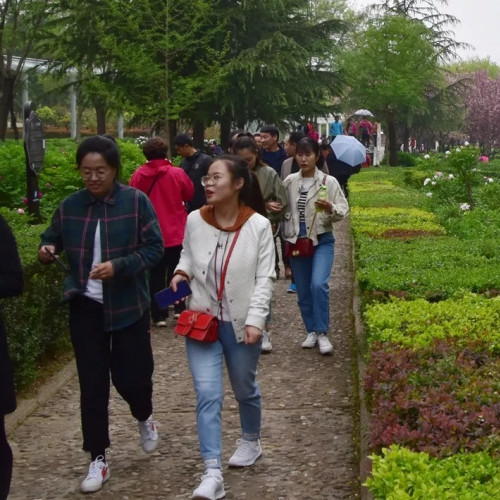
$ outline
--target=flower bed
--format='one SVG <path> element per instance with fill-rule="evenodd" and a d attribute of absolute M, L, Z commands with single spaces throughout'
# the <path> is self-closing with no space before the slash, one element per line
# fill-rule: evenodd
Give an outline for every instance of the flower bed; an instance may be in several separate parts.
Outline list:
<path fill-rule="evenodd" d="M 500 443 L 500 298 L 495 298 L 500 289 L 499 217 L 487 195 L 495 183 L 482 183 L 467 177 L 476 153 L 467 150 L 448 155 L 448 163 L 456 170 L 447 173 L 441 204 L 436 202 L 438 196 L 425 196 L 429 186 L 436 186 L 426 172 L 409 176 L 408 170 L 384 168 L 361 174 L 351 181 L 352 224 L 356 247 L 357 274 L 364 301 L 362 305 L 368 350 L 365 388 L 371 420 L 372 476 L 366 483 L 377 499 L 429 498 L 495 498 L 499 491 Z M 463 189 L 467 181 L 472 190 Z M 472 204 L 465 198 L 471 194 Z"/>

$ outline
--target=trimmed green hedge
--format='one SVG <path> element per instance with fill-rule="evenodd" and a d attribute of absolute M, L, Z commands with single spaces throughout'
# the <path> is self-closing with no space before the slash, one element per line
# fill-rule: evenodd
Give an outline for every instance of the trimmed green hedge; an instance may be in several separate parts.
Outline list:
<path fill-rule="evenodd" d="M 381 456 L 377 455 L 370 457 L 373 461 L 373 477 L 368 479 L 367 483 L 377 500 L 435 500 L 439 499 L 458 500 L 491 500 L 499 497 L 500 487 L 500 460 L 490 457 L 487 453 L 459 454 L 443 459 L 431 458 L 427 453 L 416 453 L 397 446 L 392 446 L 388 449 L 384 449 Z"/>

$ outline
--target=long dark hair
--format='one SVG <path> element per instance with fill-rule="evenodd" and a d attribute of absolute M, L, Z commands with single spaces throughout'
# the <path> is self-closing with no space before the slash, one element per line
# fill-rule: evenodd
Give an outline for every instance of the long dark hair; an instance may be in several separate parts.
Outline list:
<path fill-rule="evenodd" d="M 239 197 L 240 201 L 265 217 L 267 217 L 267 211 L 259 183 L 255 174 L 251 172 L 245 160 L 240 157 L 235 155 L 224 154 L 217 157 L 216 161 L 222 161 L 226 166 L 231 175 L 233 182 L 239 179 L 243 179 L 244 183 L 240 191 Z"/>
<path fill-rule="evenodd" d="M 241 136 L 234 142 L 232 150 L 235 155 L 239 151 L 245 149 L 249 149 L 252 153 L 256 154 L 256 165 L 264 166 L 266 164 L 262 160 L 261 156 L 261 152 L 257 145 L 256 141 L 253 137 L 245 136 Z"/>

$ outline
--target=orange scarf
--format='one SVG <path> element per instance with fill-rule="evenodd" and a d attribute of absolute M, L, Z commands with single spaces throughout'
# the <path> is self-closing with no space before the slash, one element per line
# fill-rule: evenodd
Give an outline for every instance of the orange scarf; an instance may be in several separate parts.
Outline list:
<path fill-rule="evenodd" d="M 221 227 L 216 220 L 214 214 L 214 207 L 210 205 L 203 206 L 200 210 L 200 214 L 203 220 L 209 224 L 220 230 L 228 232 L 232 232 L 236 231 L 241 228 L 246 221 L 255 213 L 256 213 L 251 207 L 241 204 L 239 210 L 237 218 L 235 222 L 232 226 L 228 227 Z"/>

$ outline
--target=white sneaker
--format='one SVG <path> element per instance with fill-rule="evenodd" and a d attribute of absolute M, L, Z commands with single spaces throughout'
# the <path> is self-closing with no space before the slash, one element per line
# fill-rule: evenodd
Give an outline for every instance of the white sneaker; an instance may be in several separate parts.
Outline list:
<path fill-rule="evenodd" d="M 317 336 L 317 339 L 320 353 L 324 355 L 332 353 L 333 349 L 333 347 L 328 338 L 326 334 L 322 333 Z"/>
<path fill-rule="evenodd" d="M 153 419 L 152 415 L 145 421 L 139 421 L 138 424 L 140 435 L 140 442 L 143 450 L 147 453 L 152 453 L 156 449 L 158 442 L 158 434 L 155 421 Z"/>
<path fill-rule="evenodd" d="M 166 321 L 164 320 L 159 320 L 161 321 L 153 322 L 153 326 L 160 327 L 166 327 L 167 325 Z"/>
<path fill-rule="evenodd" d="M 310 332 L 309 334 L 308 332 L 306 339 L 301 343 L 302 348 L 314 348 L 318 340 L 318 335 L 314 332 Z"/>
<path fill-rule="evenodd" d="M 253 465 L 256 460 L 260 457 L 262 453 L 262 449 L 260 444 L 260 440 L 254 441 L 250 441 L 243 439 L 238 439 L 237 442 L 238 447 L 230 459 L 228 463 L 229 467 L 244 467 Z"/>
<path fill-rule="evenodd" d="M 201 479 L 201 483 L 194 491 L 191 498 L 198 500 L 217 500 L 225 497 L 225 493 L 222 473 L 220 469 L 207 469 Z"/>
<path fill-rule="evenodd" d="M 266 353 L 268 353 L 272 351 L 272 345 L 270 339 L 270 335 L 267 331 L 263 330 L 263 338 L 261 346 L 261 352 Z"/>
<path fill-rule="evenodd" d="M 103 483 L 109 479 L 110 475 L 110 471 L 108 466 L 104 460 L 104 456 L 98 456 L 90 465 L 88 474 L 81 484 L 81 491 L 85 493 L 93 492 L 97 491 L 102 488 Z"/>

